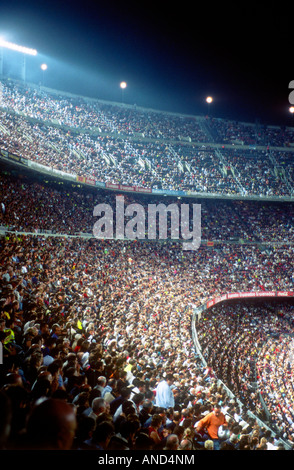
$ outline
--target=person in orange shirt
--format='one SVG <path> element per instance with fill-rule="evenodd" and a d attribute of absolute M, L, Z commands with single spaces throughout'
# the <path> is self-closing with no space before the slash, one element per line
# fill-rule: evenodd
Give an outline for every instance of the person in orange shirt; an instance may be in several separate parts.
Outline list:
<path fill-rule="evenodd" d="M 214 450 L 219 450 L 219 444 L 218 431 L 220 426 L 227 426 L 227 422 L 225 416 L 221 411 L 220 406 L 216 405 L 213 411 L 209 413 L 203 418 L 199 421 L 195 431 L 198 433 L 204 430 L 206 431 L 209 437 L 214 443 Z"/>

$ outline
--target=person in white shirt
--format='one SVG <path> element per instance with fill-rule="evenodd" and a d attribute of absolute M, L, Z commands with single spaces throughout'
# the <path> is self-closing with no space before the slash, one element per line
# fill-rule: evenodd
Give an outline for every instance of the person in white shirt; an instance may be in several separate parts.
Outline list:
<path fill-rule="evenodd" d="M 156 388 L 156 406 L 164 408 L 174 408 L 175 404 L 175 401 L 171 386 L 173 382 L 173 378 L 172 374 L 167 374 L 165 378 L 159 382 L 159 383 Z"/>

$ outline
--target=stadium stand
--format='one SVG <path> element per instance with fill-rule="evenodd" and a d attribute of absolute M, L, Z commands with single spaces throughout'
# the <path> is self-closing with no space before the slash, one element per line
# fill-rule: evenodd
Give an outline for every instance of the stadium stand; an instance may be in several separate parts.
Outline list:
<path fill-rule="evenodd" d="M 7 450 L 35 449 L 100 450 L 159 450 L 174 449 L 205 450 L 212 444 L 213 449 L 262 450 L 292 450 L 294 441 L 293 374 L 293 163 L 293 129 L 283 129 L 203 117 L 183 116 L 113 103 L 100 102 L 10 80 L 2 80 L 0 140 L 1 163 L 0 268 L 0 333 L 2 360 L 0 371 L 1 401 L 0 447 Z M 138 203 L 146 208 L 151 203 L 201 203 L 201 247 L 194 251 L 183 251 L 182 240 L 95 239 L 93 209 L 99 202 L 114 206 L 117 194 L 124 194 L 126 204 Z M 217 437 L 200 425 L 211 412 L 220 427 Z M 219 406 L 228 425 L 224 429 L 214 413 Z M 166 407 L 159 400 L 162 386 L 169 393 Z M 45 422 L 47 433 L 40 429 L 40 421 Z"/>
<path fill-rule="evenodd" d="M 61 96 L 59 92 L 48 91 L 38 87 L 31 88 L 7 79 L 3 84 L 1 103 L 1 127 L 2 131 L 1 148 L 2 155 L 9 154 L 49 168 L 53 171 L 60 171 L 83 178 L 88 178 L 103 185 L 107 183 L 138 186 L 146 188 L 227 195 L 241 195 L 283 197 L 290 197 L 293 193 L 293 149 L 290 144 L 294 129 L 277 130 L 270 128 L 260 130 L 258 125 L 234 124 L 227 121 L 168 114 L 126 105 L 111 104 L 74 96 Z"/>

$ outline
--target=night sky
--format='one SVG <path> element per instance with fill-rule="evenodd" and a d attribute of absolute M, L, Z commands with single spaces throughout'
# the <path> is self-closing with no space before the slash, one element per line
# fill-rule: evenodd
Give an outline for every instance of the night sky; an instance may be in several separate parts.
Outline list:
<path fill-rule="evenodd" d="M 209 94 L 215 99 L 210 108 L 210 114 L 216 117 L 252 122 L 258 120 L 261 124 L 294 125 L 289 110 L 289 81 L 294 80 L 293 59 L 294 50 L 292 25 L 293 7 L 284 1 L 252 2 L 190 2 L 103 1 L 85 0 L 78 2 L 47 0 L 38 1 L 28 0 L 24 1 L 11 0 L 0 7 L 0 36 L 9 41 L 38 49 L 38 57 L 28 59 L 27 80 L 38 83 L 43 80 L 46 86 L 98 98 L 175 112 L 204 115 L 208 110 L 205 99 Z M 48 63 L 48 69 L 43 75 L 40 69 L 41 62 Z M 119 86 L 123 79 L 128 85 L 123 95 Z"/>

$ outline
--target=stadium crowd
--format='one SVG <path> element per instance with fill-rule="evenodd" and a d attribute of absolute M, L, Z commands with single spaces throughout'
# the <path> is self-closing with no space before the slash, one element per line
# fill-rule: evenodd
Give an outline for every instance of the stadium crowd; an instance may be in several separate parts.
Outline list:
<path fill-rule="evenodd" d="M 29 159 L 42 165 L 82 177 L 88 177 L 104 183 L 117 183 L 158 189 L 206 192 L 215 194 L 271 196 L 282 197 L 293 195 L 293 153 L 288 146 L 294 132 L 290 129 L 278 129 L 267 128 L 259 132 L 270 141 L 262 142 L 256 126 L 219 120 L 176 115 L 114 104 L 63 94 L 23 85 L 10 80 L 4 80 L 1 101 L 1 134 L 0 149 Z M 236 147 L 227 148 L 227 144 L 233 144 L 237 139 L 242 143 Z M 244 144 L 251 147 L 245 150 Z M 219 144 L 217 148 L 212 143 Z"/>
<path fill-rule="evenodd" d="M 234 348 L 232 356 L 224 346 L 217 360 L 207 357 L 207 364 L 203 363 L 192 341 L 191 324 L 193 308 L 201 305 L 211 298 L 228 291 L 269 290 L 293 290 L 292 268 L 293 247 L 284 244 L 261 251 L 257 245 L 233 245 L 223 242 L 212 248 L 202 246 L 196 252 L 184 252 L 180 243 L 167 240 L 154 242 L 84 239 L 77 237 L 15 234 L 7 232 L 1 239 L 1 338 L 4 348 L 4 365 L 1 369 L 2 448 L 11 449 L 36 448 L 99 449 L 199 449 L 256 449 L 285 448 L 284 441 L 292 447 L 291 410 L 286 414 L 284 400 L 292 400 L 285 385 L 283 402 L 275 395 L 267 406 L 275 426 L 273 430 L 257 420 L 264 418 L 259 403 L 243 391 L 252 381 L 252 376 L 242 375 L 241 388 L 233 387 L 234 399 L 218 379 L 231 386 L 239 381 L 228 381 L 229 368 L 218 367 L 218 360 L 225 364 L 230 356 L 237 363 L 246 353 L 246 342 L 240 342 L 240 351 Z M 259 386 L 269 400 L 268 383 L 280 384 L 274 363 L 266 369 L 264 362 L 272 344 L 264 341 L 259 360 L 260 377 L 265 373 L 270 374 L 270 382 L 261 381 Z M 204 418 L 211 414 L 228 421 L 228 430 L 223 439 L 204 430 Z M 233 327 L 233 316 L 219 314 L 223 321 L 219 327 L 228 329 L 231 344 L 235 345 L 241 332 Z M 210 339 L 212 349 L 215 340 L 210 327 L 210 321 L 196 325 L 206 355 L 206 338 Z M 62 423 L 53 417 L 70 415 L 68 433 L 62 431 L 65 442 L 57 441 Z M 63 212 L 49 210 L 57 229 Z M 39 193 L 47 194 L 47 203 L 52 199 L 52 190 L 39 184 Z M 264 312 L 256 327 L 261 336 L 260 325 L 267 325 Z M 48 422 L 47 433 L 40 433 L 40 420 Z M 41 227 L 43 211 L 33 211 Z M 30 214 L 19 211 L 19 225 Z M 168 400 L 159 389 L 164 386 L 169 391 Z M 73 190 L 66 204 L 78 197 Z M 278 403 L 285 410 L 276 417 Z M 55 197 L 63 198 L 62 193 L 54 189 Z M 246 325 L 246 312 L 239 315 Z M 253 310 L 248 317 L 259 318 Z"/>
<path fill-rule="evenodd" d="M 5 226 L 11 230 L 39 232 L 46 230 L 56 233 L 75 235 L 83 233 L 88 233 L 92 234 L 94 221 L 93 210 L 96 204 L 107 203 L 115 210 L 117 193 L 87 189 L 76 186 L 74 189 L 70 186 L 50 182 L 38 181 L 24 175 L 16 177 L 10 174 L 1 174 L 0 178 L 1 202 L 0 225 Z M 202 240 L 210 240 L 216 242 L 224 241 L 263 242 L 292 243 L 294 234 L 293 221 L 293 205 L 289 203 L 270 203 L 250 201 L 222 200 L 216 205 L 214 201 L 206 199 L 192 200 L 201 204 L 201 228 Z M 158 204 L 163 201 L 157 196 L 138 197 L 124 193 L 125 206 L 132 203 L 142 204 L 146 212 L 149 202 Z M 189 199 L 176 199 L 166 197 L 164 201 L 166 205 L 176 202 L 179 207 L 183 203 L 192 203 Z"/>
<path fill-rule="evenodd" d="M 214 306 L 208 317 L 197 328 L 198 338 L 202 347 L 202 353 L 220 379 L 228 386 L 247 408 L 262 416 L 266 416 L 258 395 L 259 390 L 268 408 L 272 425 L 282 430 L 288 435 L 293 437 L 293 386 L 292 382 L 293 366 L 293 304 L 271 305 L 239 305 L 229 306 Z"/>
<path fill-rule="evenodd" d="M 115 193 L 68 184 L 16 174 L 5 168 L 0 177 L 2 235 L 0 239 L 0 339 L 3 351 L 3 364 L 0 369 L 0 448 L 8 450 L 32 449 L 105 450 L 250 450 L 293 449 L 292 322 L 293 305 L 283 302 L 276 308 L 269 304 L 222 304 L 204 312 L 195 325 L 200 348 L 192 341 L 193 312 L 212 298 L 228 292 L 269 291 L 293 291 L 293 206 L 288 202 L 270 203 L 239 200 L 201 200 L 201 235 L 204 242 L 196 251 L 183 251 L 181 241 L 161 240 L 99 240 L 80 235 L 92 234 L 94 222 L 93 209 L 100 201 L 114 206 Z M 247 144 L 265 143 L 264 128 L 259 135 L 256 127 L 211 119 L 201 120 L 56 94 L 6 81 L 1 99 L 1 125 L 0 149 L 62 171 L 100 180 L 172 189 L 185 189 L 233 195 L 244 191 L 248 194 L 285 196 L 291 194 L 291 180 L 274 171 L 276 161 L 290 169 L 292 154 L 281 149 L 264 151 L 221 149 L 221 156 L 206 140 L 224 143 L 241 140 Z M 273 136 L 273 146 L 287 146 L 292 131 L 272 129 L 267 136 Z M 146 209 L 148 202 L 162 202 L 159 197 L 144 196 L 136 197 L 125 194 L 125 203 L 140 202 Z M 270 171 L 264 176 L 264 164 Z"/>
<path fill-rule="evenodd" d="M 208 120 L 208 124 L 214 138 L 214 141 L 219 143 L 226 144 L 224 143 L 242 142 L 242 145 L 249 145 L 254 146 L 256 145 L 278 147 L 289 146 L 293 140 L 293 129 L 277 126 L 270 126 L 264 125 L 259 122 L 254 123 L 246 123 L 209 117 Z"/>

